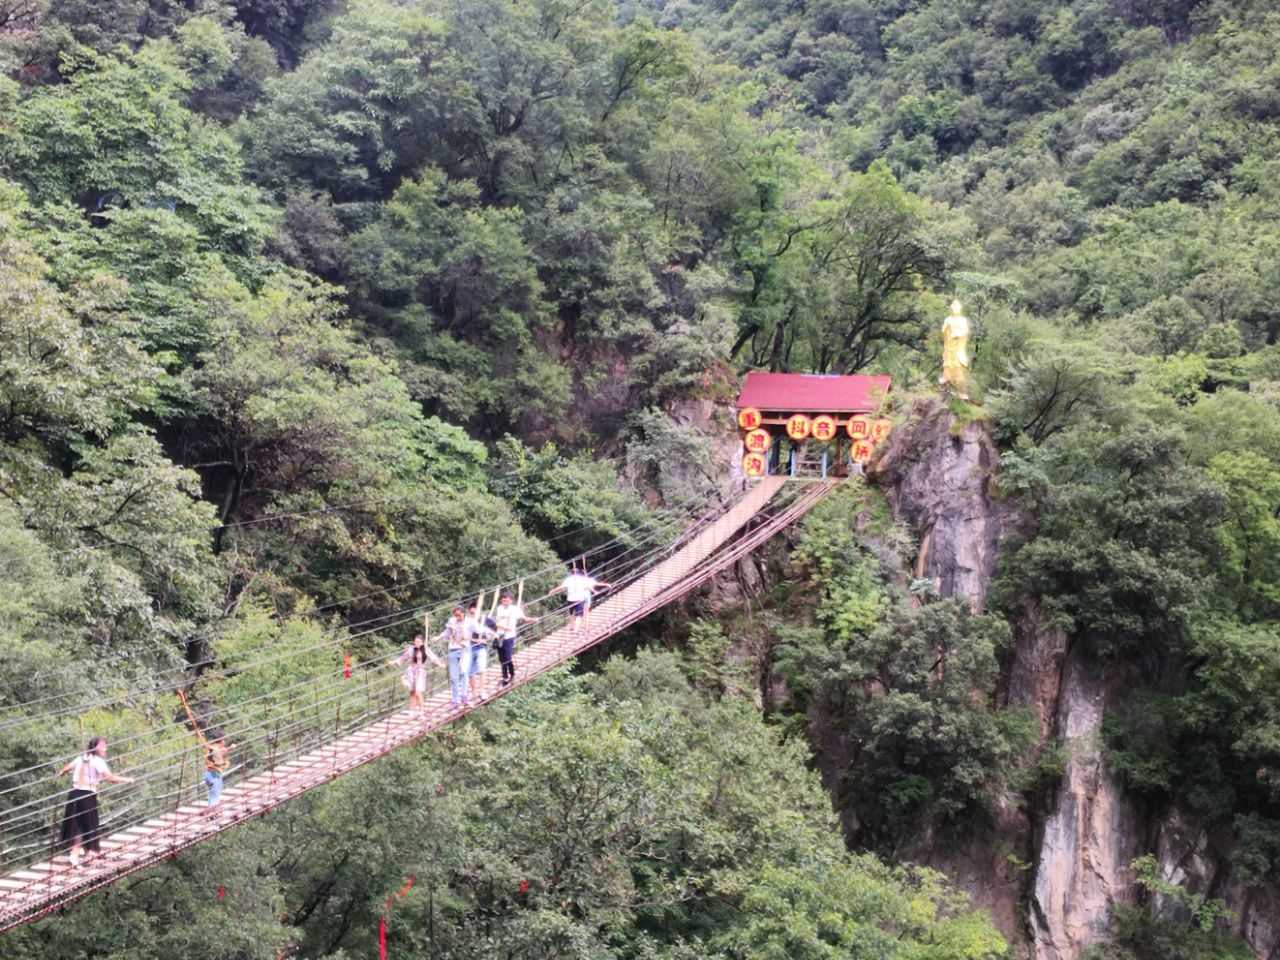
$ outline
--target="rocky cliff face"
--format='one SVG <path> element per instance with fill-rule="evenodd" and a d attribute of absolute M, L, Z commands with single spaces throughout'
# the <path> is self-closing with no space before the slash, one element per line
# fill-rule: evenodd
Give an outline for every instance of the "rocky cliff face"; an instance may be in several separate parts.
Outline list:
<path fill-rule="evenodd" d="M 968 597 L 977 613 L 985 610 L 989 584 L 995 572 L 1000 543 L 1024 521 L 1012 504 L 993 495 L 992 483 L 999 466 L 999 454 L 980 421 L 958 426 L 949 411 L 940 403 L 928 403 L 911 410 L 910 427 L 896 432 L 868 471 L 868 479 L 883 490 L 897 519 L 908 524 L 918 536 L 919 549 L 911 574 L 917 580 L 929 580 L 943 597 Z M 944 850 L 925 841 L 907 853 L 909 858 L 942 871 L 993 917 L 1012 942 L 1024 942 L 1023 879 L 1015 863 L 1030 856 L 1030 824 L 1021 810 L 999 798 L 996 803 L 996 841 L 976 839 L 961 850 Z M 1028 695 L 1037 687 L 1034 682 L 1026 683 Z"/>
<path fill-rule="evenodd" d="M 997 698 L 1004 703 L 1032 705 L 1039 718 L 1042 743 L 1057 742 L 1067 753 L 1064 775 L 1041 808 L 1028 816 L 998 801 L 995 840 L 975 840 L 968 849 L 943 853 L 922 847 L 917 858 L 944 871 L 992 913 L 1023 956 L 1039 960 L 1077 960 L 1086 947 L 1104 938 L 1111 903 L 1138 903 L 1131 862 L 1143 853 L 1156 853 L 1167 878 L 1225 900 L 1237 916 L 1236 929 L 1264 960 L 1280 960 L 1280 894 L 1243 886 L 1222 862 L 1219 845 L 1192 819 L 1176 814 L 1151 817 L 1126 796 L 1103 762 L 1099 740 L 1102 716 L 1124 698 L 1129 678 L 1107 674 L 1086 638 L 1071 638 L 1045 627 L 1032 607 L 1014 624 L 1015 647 Z M 869 479 L 883 489 L 897 517 L 912 526 L 921 544 L 912 575 L 932 581 L 943 596 L 967 596 L 980 612 L 985 606 L 1001 543 L 1013 532 L 1026 529 L 1027 519 L 992 490 L 999 468 L 999 454 L 980 421 L 959 426 L 944 405 L 934 401 L 914 409 L 908 426 L 898 429 L 869 471 Z M 1016 860 L 1030 865 L 1025 872 L 1009 866 Z"/>
<path fill-rule="evenodd" d="M 979 422 L 972 422 L 955 431 L 953 416 L 941 404 L 920 405 L 913 413 L 912 426 L 895 434 L 869 472 L 871 480 L 879 485 L 888 498 L 897 519 L 907 522 L 918 534 L 920 547 L 913 576 L 932 581 L 942 596 L 969 596 L 978 612 L 985 608 L 988 583 L 994 573 L 1000 541 L 1017 526 L 1018 516 L 1012 505 L 991 496 L 990 483 L 999 463 L 997 450 Z"/>
<path fill-rule="evenodd" d="M 1061 675 L 1056 703 L 1039 704 L 1044 714 L 1055 713 L 1053 732 L 1068 754 L 1064 775 L 1034 839 L 1035 869 L 1029 920 L 1036 960 L 1074 960 L 1084 948 L 1105 937 L 1110 904 L 1134 902 L 1132 861 L 1143 853 L 1145 832 L 1141 817 L 1109 773 L 1101 756 L 1100 724 L 1110 695 L 1106 678 L 1085 643 L 1075 643 L 1064 657 L 1057 658 Z M 1050 664 L 1026 663 L 1027 672 L 1041 671 Z M 1036 660 L 1041 650 L 1029 650 L 1025 661 Z"/>

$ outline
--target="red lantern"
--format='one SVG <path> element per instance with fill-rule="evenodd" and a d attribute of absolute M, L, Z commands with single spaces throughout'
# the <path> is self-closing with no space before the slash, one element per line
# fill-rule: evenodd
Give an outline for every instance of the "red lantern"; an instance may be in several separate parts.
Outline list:
<path fill-rule="evenodd" d="M 766 457 L 761 454 L 755 453 L 747 453 L 742 460 L 742 466 L 744 474 L 748 477 L 753 478 L 761 477 L 767 473 L 768 466 Z"/>
<path fill-rule="evenodd" d="M 872 432 L 872 425 L 870 419 L 864 416 L 854 416 L 849 419 L 846 430 L 849 436 L 855 442 L 871 438 Z"/>
<path fill-rule="evenodd" d="M 836 422 L 833 417 L 826 415 L 821 415 L 814 418 L 812 422 L 812 436 L 816 441 L 825 443 L 834 439 L 836 435 Z"/>
<path fill-rule="evenodd" d="M 864 464 L 870 460 L 875 450 L 875 445 L 871 442 L 866 440 L 854 441 L 851 452 L 851 458 L 855 464 Z"/>
<path fill-rule="evenodd" d="M 812 431 L 812 422 L 809 417 L 801 414 L 792 415 L 787 421 L 786 426 L 786 432 L 791 439 L 798 442 L 807 439 L 810 435 Z"/>
<path fill-rule="evenodd" d="M 761 412 L 754 408 L 746 408 L 739 411 L 738 416 L 738 422 L 741 429 L 748 431 L 759 428 L 763 422 L 763 418 Z"/>
<path fill-rule="evenodd" d="M 772 443 L 772 436 L 767 430 L 761 429 L 755 429 L 744 435 L 744 446 L 749 452 L 762 454 L 768 450 Z"/>
<path fill-rule="evenodd" d="M 890 434 L 893 425 L 891 420 L 887 419 L 878 419 L 872 426 L 871 438 L 877 443 L 882 442 Z"/>

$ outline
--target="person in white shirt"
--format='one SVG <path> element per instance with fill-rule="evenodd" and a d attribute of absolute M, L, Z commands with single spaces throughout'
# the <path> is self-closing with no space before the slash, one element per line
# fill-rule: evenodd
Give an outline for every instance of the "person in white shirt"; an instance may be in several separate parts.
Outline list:
<path fill-rule="evenodd" d="M 502 671 L 501 686 L 506 686 L 514 681 L 515 673 L 513 658 L 520 623 L 534 623 L 540 619 L 527 615 L 522 604 L 516 602 L 510 593 L 504 593 L 493 618 L 497 635 L 498 654 Z"/>
<path fill-rule="evenodd" d="M 560 586 L 552 589 L 548 596 L 563 591 L 566 595 L 566 599 L 570 607 L 570 612 L 573 619 L 573 633 L 578 634 L 579 626 L 585 622 L 589 613 L 593 591 L 599 588 L 607 588 L 613 586 L 610 583 L 598 580 L 583 572 L 571 571 Z"/>
<path fill-rule="evenodd" d="M 69 763 L 60 771 L 60 775 L 72 774 L 72 785 L 65 808 L 61 831 L 61 843 L 71 845 L 70 860 L 72 868 L 78 868 L 87 850 L 89 860 L 99 852 L 99 812 L 97 798 L 99 783 L 103 781 L 118 783 L 133 783 L 135 779 L 112 774 L 106 761 L 107 743 L 105 737 L 95 736 L 90 740 L 86 752 Z"/>

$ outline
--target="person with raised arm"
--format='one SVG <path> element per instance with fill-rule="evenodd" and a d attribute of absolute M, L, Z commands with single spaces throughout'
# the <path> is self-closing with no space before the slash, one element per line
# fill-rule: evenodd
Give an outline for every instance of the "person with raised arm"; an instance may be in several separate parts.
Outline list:
<path fill-rule="evenodd" d="M 59 776 L 71 774 L 72 784 L 65 808 L 60 835 L 61 844 L 70 845 L 70 864 L 73 869 L 79 868 L 83 858 L 88 861 L 98 854 L 100 849 L 99 837 L 100 827 L 98 800 L 99 783 L 103 781 L 126 784 L 135 782 L 134 778 L 118 776 L 111 771 L 106 760 L 108 745 L 104 736 L 94 736 L 90 740 L 86 751 L 61 769 Z"/>
<path fill-rule="evenodd" d="M 238 745 L 226 743 L 222 731 L 212 730 L 207 735 L 203 732 L 190 707 L 184 692 L 179 689 L 178 694 L 196 737 L 205 752 L 205 770 L 203 781 L 208 791 L 207 803 L 205 813 L 212 816 L 220 801 L 226 775 L 232 767 L 228 753 Z"/>
<path fill-rule="evenodd" d="M 479 600 L 468 607 L 467 615 L 464 619 L 464 632 L 470 643 L 469 651 L 470 659 L 468 674 L 469 697 L 476 702 L 482 701 L 485 695 L 483 674 L 487 668 L 488 644 L 493 632 L 488 619 L 483 612 L 484 594 Z"/>
<path fill-rule="evenodd" d="M 559 586 L 550 590 L 548 596 L 561 592 L 565 593 L 573 621 L 572 633 L 577 634 L 580 626 L 586 622 L 589 614 L 593 593 L 596 589 L 612 587 L 611 583 L 599 580 L 587 574 L 584 567 L 580 572 L 571 568 L 570 572 Z"/>
<path fill-rule="evenodd" d="M 494 612 L 493 617 L 497 634 L 498 654 L 502 672 L 500 685 L 505 687 L 515 680 L 515 669 L 513 659 L 520 623 L 536 623 L 540 619 L 526 615 L 522 601 L 523 597 L 523 581 L 520 586 L 520 598 L 515 600 L 510 593 L 503 593 L 499 607 Z"/>
<path fill-rule="evenodd" d="M 445 642 L 447 649 L 447 661 L 452 703 L 456 706 L 467 704 L 467 683 L 470 664 L 470 642 L 464 630 L 464 610 L 460 607 L 455 607 L 450 618 L 437 639 Z"/>
<path fill-rule="evenodd" d="M 425 711 L 425 696 L 428 680 L 428 663 L 442 668 L 445 664 L 427 647 L 424 634 L 414 635 L 412 642 L 398 658 L 393 659 L 390 663 L 407 667 L 401 681 L 408 691 L 410 709 L 420 713 Z M 424 616 L 424 630 L 426 621 Z"/>
<path fill-rule="evenodd" d="M 224 736 L 220 731 L 211 730 L 207 738 L 200 736 L 206 751 L 205 763 L 206 767 L 203 779 L 208 791 L 206 814 L 212 815 L 220 802 L 225 776 L 231 770 L 230 750 L 235 748 L 236 744 L 227 745 Z"/>

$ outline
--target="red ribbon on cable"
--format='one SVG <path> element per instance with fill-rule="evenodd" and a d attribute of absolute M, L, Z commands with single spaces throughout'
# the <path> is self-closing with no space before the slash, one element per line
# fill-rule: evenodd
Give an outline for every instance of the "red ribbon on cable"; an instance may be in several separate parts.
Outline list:
<path fill-rule="evenodd" d="M 411 875 L 403 887 L 385 902 L 383 911 L 380 917 L 379 930 L 379 960 L 386 960 L 387 956 L 386 944 L 387 936 L 387 927 L 386 914 L 397 900 L 405 895 L 413 885 L 416 879 L 416 875 Z"/>

